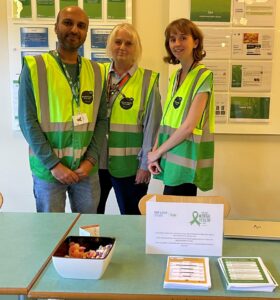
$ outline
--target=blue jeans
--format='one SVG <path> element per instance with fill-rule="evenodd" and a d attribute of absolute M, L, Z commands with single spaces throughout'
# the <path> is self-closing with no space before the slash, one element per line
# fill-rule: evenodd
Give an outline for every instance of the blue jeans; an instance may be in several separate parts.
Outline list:
<path fill-rule="evenodd" d="M 40 179 L 33 175 L 33 191 L 36 201 L 36 206 L 37 212 L 65 212 L 66 194 L 67 192 L 69 199 L 70 205 L 72 212 L 79 213 L 96 213 L 99 200 L 100 194 L 99 178 L 97 173 L 96 173 L 88 177 L 75 184 L 69 185 L 58 182 L 50 182 Z"/>

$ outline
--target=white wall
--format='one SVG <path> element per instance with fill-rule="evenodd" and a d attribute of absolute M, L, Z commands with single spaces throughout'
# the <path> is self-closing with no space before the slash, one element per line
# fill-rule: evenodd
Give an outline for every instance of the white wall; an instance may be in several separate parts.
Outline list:
<path fill-rule="evenodd" d="M 214 190 L 206 194 L 225 196 L 231 203 L 231 216 L 247 216 L 253 218 L 268 218 L 279 219 L 280 203 L 280 177 L 279 173 L 280 167 L 280 136 L 244 135 L 216 135 L 215 184 Z M 0 164 L 1 168 L 0 189 L 4 196 L 5 201 L 1 211 L 35 211 L 32 189 L 32 182 L 28 164 L 28 147 L 21 134 L 12 131 L 11 108 L 11 98 L 9 88 L 9 75 L 6 9 L 6 0 L 0 0 L 1 5 L 0 16 L 0 34 L 1 38 L 0 61 L 1 70 L 0 75 L 1 86 L 0 91 Z M 161 61 L 164 54 L 164 45 L 163 33 L 169 19 L 169 0 L 133 0 L 133 22 L 141 36 L 144 50 L 141 65 L 161 72 L 160 86 L 163 100 L 166 93 L 168 78 L 168 66 Z M 111 193 L 107 213 L 119 213 L 112 193 Z M 160 182 L 153 180 L 148 191 L 162 193 L 162 187 Z M 274 83 L 278 84 L 278 78 L 273 78 Z"/>

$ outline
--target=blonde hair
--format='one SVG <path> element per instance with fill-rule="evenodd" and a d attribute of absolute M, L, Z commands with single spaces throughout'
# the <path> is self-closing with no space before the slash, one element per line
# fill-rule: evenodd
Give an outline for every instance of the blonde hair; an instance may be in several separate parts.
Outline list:
<path fill-rule="evenodd" d="M 139 35 L 136 30 L 131 24 L 127 23 L 122 23 L 117 25 L 112 29 L 112 30 L 107 40 L 107 45 L 106 50 L 108 57 L 112 58 L 112 49 L 115 38 L 119 30 L 124 30 L 131 36 L 132 40 L 132 42 L 135 46 L 134 61 L 133 60 L 134 63 L 139 61 L 141 57 L 142 51 L 142 47 Z"/>

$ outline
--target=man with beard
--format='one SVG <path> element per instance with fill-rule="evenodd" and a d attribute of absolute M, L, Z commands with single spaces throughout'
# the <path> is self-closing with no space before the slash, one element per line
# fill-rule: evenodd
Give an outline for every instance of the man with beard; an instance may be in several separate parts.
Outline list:
<path fill-rule="evenodd" d="M 97 64 L 78 55 L 78 49 L 85 41 L 87 34 L 89 21 L 87 16 L 83 10 L 75 5 L 62 9 L 58 14 L 55 26 L 55 30 L 58 40 L 58 49 L 38 56 L 26 56 L 20 78 L 19 97 L 19 121 L 22 132 L 29 145 L 29 160 L 33 178 L 33 190 L 36 201 L 37 212 L 65 212 L 66 193 L 68 195 L 72 212 L 87 213 L 95 213 L 100 196 L 100 190 L 96 164 L 99 156 L 99 146 L 103 140 L 107 127 L 106 105 L 104 83 L 104 70 Z"/>

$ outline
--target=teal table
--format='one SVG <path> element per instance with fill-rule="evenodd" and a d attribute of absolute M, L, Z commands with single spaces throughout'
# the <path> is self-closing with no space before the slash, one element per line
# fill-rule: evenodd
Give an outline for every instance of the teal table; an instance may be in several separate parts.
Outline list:
<path fill-rule="evenodd" d="M 163 281 L 166 265 L 167 255 L 145 255 L 145 216 L 95 215 L 82 215 L 69 234 L 74 235 L 78 235 L 78 229 L 80 225 L 99 224 L 102 236 L 111 236 L 116 238 L 116 248 L 112 260 L 104 274 L 100 280 L 83 280 L 65 279 L 59 276 L 54 268 L 51 261 L 28 293 L 28 297 L 49 298 L 94 299 L 197 299 L 234 299 L 238 298 L 249 299 L 267 299 L 271 298 L 280 299 L 280 288 L 271 293 L 231 292 L 225 290 L 218 267 L 216 258 L 211 258 L 210 265 L 212 284 L 212 288 L 208 291 L 196 291 L 169 289 L 163 289 Z M 224 242 L 223 256 L 261 256 L 276 280 L 280 283 L 280 242 L 276 241 L 233 240 L 227 239 Z"/>
<path fill-rule="evenodd" d="M 53 251 L 62 238 L 63 239 L 79 216 L 79 214 L 33 213 L 0 213 L 0 237 L 1 241 L 0 252 L 0 294 L 11 295 L 19 295 L 19 299 L 24 299 L 32 285 L 48 262 Z"/>

